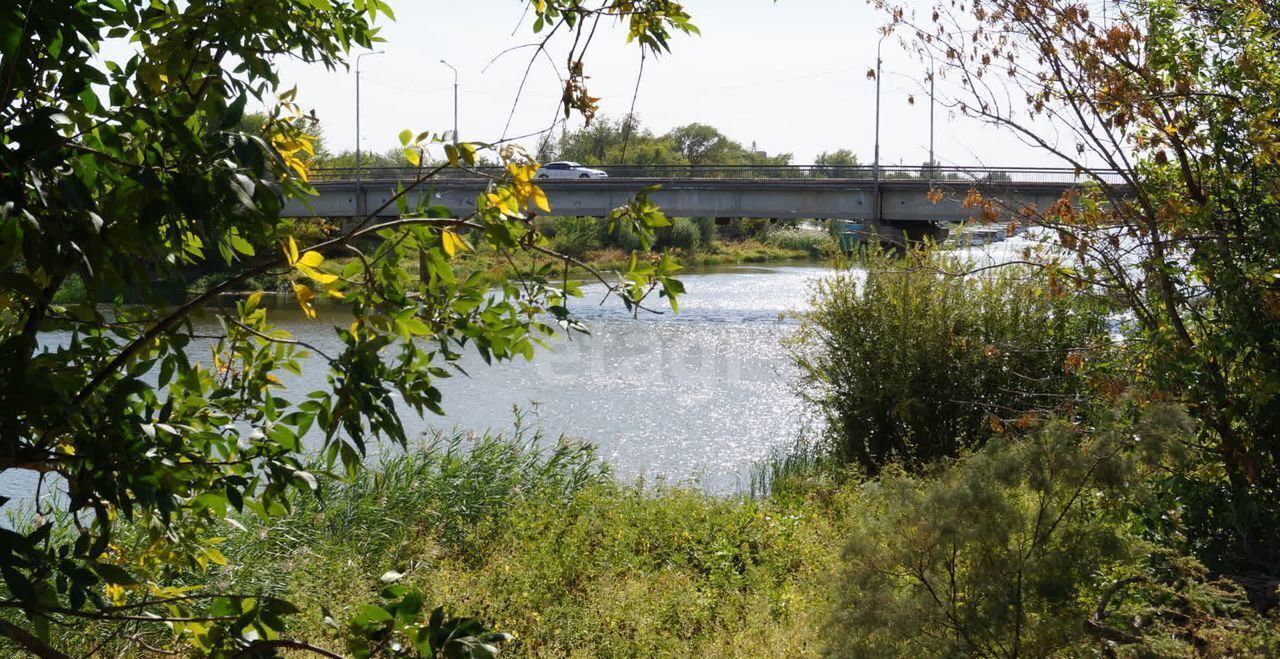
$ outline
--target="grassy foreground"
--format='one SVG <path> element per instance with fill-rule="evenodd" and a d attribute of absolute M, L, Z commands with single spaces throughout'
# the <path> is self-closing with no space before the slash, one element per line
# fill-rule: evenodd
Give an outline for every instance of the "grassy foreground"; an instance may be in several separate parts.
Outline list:
<path fill-rule="evenodd" d="M 341 652 L 344 643 L 324 618 L 345 621 L 362 605 L 375 600 L 385 572 L 403 572 L 403 584 L 420 588 L 428 601 L 454 614 L 479 617 L 494 629 L 516 635 L 503 656 L 529 657 L 744 656 L 811 656 L 820 650 L 819 631 L 829 609 L 831 576 L 843 537 L 840 510 L 850 509 L 839 491 L 814 491 L 808 496 L 759 501 L 744 497 L 713 497 L 687 488 L 618 482 L 590 447 L 563 441 L 550 445 L 539 436 L 518 430 L 513 437 L 460 435 L 439 436 L 419 449 L 387 460 L 349 481 L 324 483 L 318 497 L 296 500 L 294 513 L 268 526 L 243 517 L 222 546 L 229 565 L 187 580 L 231 591 L 286 596 L 302 610 L 290 622 L 291 636 Z M 76 642 L 88 648 L 100 639 L 79 637 Z M 151 641 L 163 646 L 167 639 L 159 634 Z"/>

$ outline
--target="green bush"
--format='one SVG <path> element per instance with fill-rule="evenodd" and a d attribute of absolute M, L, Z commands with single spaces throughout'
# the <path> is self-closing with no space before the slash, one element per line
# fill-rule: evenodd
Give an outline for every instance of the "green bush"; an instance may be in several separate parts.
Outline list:
<path fill-rule="evenodd" d="M 1108 424 L 1104 430 L 1082 433 L 1077 425 L 1058 421 L 1025 441 L 998 442 L 928 478 L 889 474 L 867 485 L 856 507 L 834 613 L 831 655 L 838 657 L 992 657 L 1109 656 L 1137 657 L 1270 656 L 1279 648 L 1275 625 L 1255 615 L 1238 587 L 1212 577 L 1197 561 L 1151 542 L 1130 514 L 1144 482 L 1163 461 L 1163 447 L 1188 439 L 1184 414 L 1161 410 L 1139 423 Z"/>
<path fill-rule="evenodd" d="M 827 420 L 827 450 L 840 462 L 855 464 L 872 474 L 891 459 L 918 466 L 975 446 L 997 430 L 1032 420 L 1037 414 L 1082 403 L 1084 379 L 1078 368 L 1084 359 L 1108 344 L 1106 315 L 1077 296 L 1049 294 L 1032 271 L 1005 267 L 966 277 L 940 274 L 940 270 L 961 272 L 967 265 L 923 251 L 914 251 L 895 261 L 878 254 L 868 254 L 861 269 L 845 271 L 815 282 L 811 310 L 802 315 L 802 328 L 788 340 L 789 352 L 801 375 L 796 388 Z"/>
<path fill-rule="evenodd" d="M 693 218 L 693 221 L 698 228 L 699 232 L 699 239 L 701 244 L 707 246 L 711 245 L 718 237 L 717 227 L 714 218 L 708 217 Z"/>
<path fill-rule="evenodd" d="M 589 217 L 563 217 L 555 219 L 552 246 L 555 251 L 574 257 L 581 257 L 590 251 L 599 249 L 603 246 L 602 233 L 602 228 L 599 221 L 595 218 Z"/>
<path fill-rule="evenodd" d="M 761 218 L 736 218 L 731 220 L 728 226 L 732 235 L 735 237 L 743 239 L 764 239 L 770 228 L 770 220 Z"/>
<path fill-rule="evenodd" d="M 606 243 L 608 246 L 615 247 L 624 251 L 629 252 L 645 249 L 638 234 L 637 235 L 628 223 L 623 222 L 615 225 L 611 232 L 609 231 L 606 238 Z M 660 232 L 664 229 L 661 228 L 656 231 Z"/>
<path fill-rule="evenodd" d="M 688 250 L 695 250 L 700 245 L 700 231 L 693 221 L 687 218 L 676 218 L 672 223 L 667 234 L 664 246 Z"/>
<path fill-rule="evenodd" d="M 835 240 L 828 233 L 795 228 L 789 228 L 770 231 L 766 239 L 766 244 L 783 249 L 808 252 L 810 256 L 816 257 L 833 255 L 836 251 Z"/>
<path fill-rule="evenodd" d="M 560 218 L 547 216 L 539 216 L 534 219 L 534 226 L 535 230 L 548 239 L 552 239 L 556 236 L 557 224 Z"/>
<path fill-rule="evenodd" d="M 80 304 L 88 301 L 88 293 L 81 277 L 77 275 L 73 275 L 66 278 L 56 291 L 52 301 L 57 304 Z"/>

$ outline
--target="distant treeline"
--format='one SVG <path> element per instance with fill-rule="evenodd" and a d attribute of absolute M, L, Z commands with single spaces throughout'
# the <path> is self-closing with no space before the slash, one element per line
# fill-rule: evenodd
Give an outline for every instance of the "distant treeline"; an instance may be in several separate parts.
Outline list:
<path fill-rule="evenodd" d="M 539 161 L 571 160 L 591 165 L 794 165 L 792 153 L 768 154 L 732 139 L 713 126 L 701 123 L 682 124 L 660 135 L 643 126 L 634 114 L 618 119 L 602 116 L 582 128 L 543 136 L 534 150 Z M 323 128 L 318 122 L 309 122 L 304 129 L 315 141 L 315 153 L 308 162 L 312 168 L 355 167 L 354 150 L 330 151 L 325 144 Z M 399 147 L 380 152 L 361 152 L 361 164 L 367 167 L 398 167 L 410 166 Z M 837 149 L 817 155 L 813 164 L 833 166 L 855 166 L 859 164 L 857 156 L 850 149 Z M 249 114 L 242 120 L 242 128 L 251 132 L 264 123 L 265 115 Z"/>

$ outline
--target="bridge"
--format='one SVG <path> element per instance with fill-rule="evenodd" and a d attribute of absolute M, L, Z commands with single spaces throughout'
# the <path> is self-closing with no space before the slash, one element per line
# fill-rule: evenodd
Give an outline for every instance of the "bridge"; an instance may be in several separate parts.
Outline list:
<path fill-rule="evenodd" d="M 866 231 L 889 239 L 939 237 L 946 223 L 969 220 L 981 214 L 981 208 L 966 208 L 963 202 L 970 189 L 1000 201 L 1002 220 L 1021 209 L 1043 210 L 1060 199 L 1063 193 L 1084 184 L 1088 175 L 1061 168 L 919 167 L 881 166 L 878 180 L 874 167 L 817 165 L 747 166 L 593 166 L 609 173 L 608 179 L 548 179 L 536 181 L 547 194 L 553 216 L 606 216 L 648 185 L 661 186 L 651 197 L 670 217 L 809 219 L 856 220 Z M 421 170 L 409 168 L 362 168 L 359 182 L 353 168 L 312 170 L 312 181 L 319 194 L 303 203 L 293 199 L 284 211 L 287 216 L 356 217 L 378 209 L 394 196 L 397 186 L 411 183 Z M 410 208 L 430 194 L 428 205 L 444 206 L 457 215 L 475 210 L 475 199 L 502 170 L 494 166 L 470 169 L 447 169 L 408 195 Z M 1121 184 L 1118 173 L 1102 173 L 1103 182 Z M 390 205 L 387 215 L 397 215 L 396 204 Z M 942 196 L 927 194 L 932 190 L 940 191 Z"/>

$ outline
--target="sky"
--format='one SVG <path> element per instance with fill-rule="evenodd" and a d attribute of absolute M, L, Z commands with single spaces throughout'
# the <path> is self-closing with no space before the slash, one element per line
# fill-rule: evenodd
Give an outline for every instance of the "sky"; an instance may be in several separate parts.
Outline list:
<path fill-rule="evenodd" d="M 638 46 L 626 43 L 623 26 L 602 24 L 585 62 L 589 89 L 600 98 L 600 113 L 621 118 L 633 107 L 644 125 L 659 133 L 691 121 L 713 125 L 734 140 L 770 153 L 792 152 L 794 164 L 811 163 L 817 153 L 848 147 L 866 164 L 872 161 L 875 139 L 875 84 L 865 73 L 875 66 L 877 40 L 886 16 L 862 0 L 687 0 L 684 5 L 703 35 L 674 37 L 671 54 L 647 58 L 636 95 L 640 56 Z M 553 124 L 561 87 L 551 60 L 538 56 L 513 114 L 512 105 L 534 49 L 505 50 L 536 42 L 521 0 L 394 0 L 395 22 L 383 22 L 384 54 L 364 57 L 361 64 L 361 143 L 364 150 L 383 151 L 397 146 L 400 130 L 443 132 L 453 127 L 453 73 L 440 59 L 458 68 L 459 134 L 463 140 L 492 141 L 539 131 Z M 925 64 L 910 55 L 893 35 L 884 40 L 881 100 L 881 159 L 886 164 L 918 165 L 929 158 L 929 106 Z M 935 112 L 935 154 L 942 165 L 1032 166 L 1060 164 L 1008 134 L 938 107 Z M 301 105 L 318 113 L 330 151 L 349 149 L 355 144 L 355 71 L 335 70 L 284 60 L 280 70 L 286 88 L 297 83 Z M 568 40 L 548 46 L 555 66 L 562 76 Z M 575 115 L 570 128 L 582 125 Z"/>

